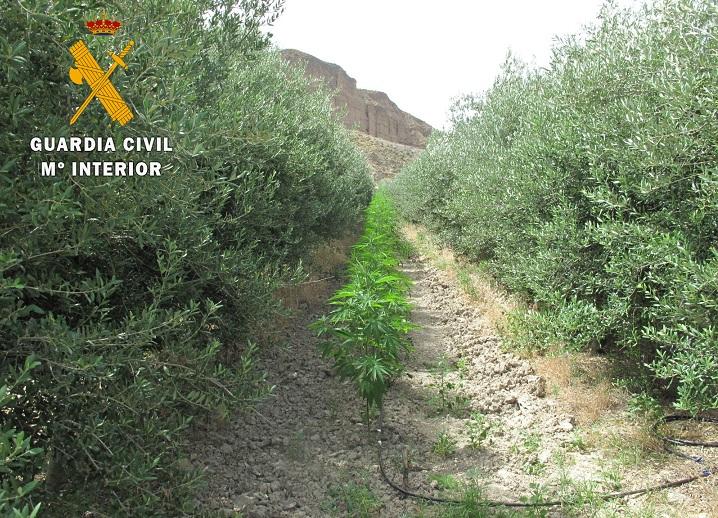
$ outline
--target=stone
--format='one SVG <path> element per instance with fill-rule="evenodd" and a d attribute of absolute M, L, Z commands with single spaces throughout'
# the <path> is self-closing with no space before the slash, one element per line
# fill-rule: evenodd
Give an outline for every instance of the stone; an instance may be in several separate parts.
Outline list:
<path fill-rule="evenodd" d="M 551 458 L 552 454 L 552 451 L 548 449 L 545 449 L 538 453 L 538 461 L 544 464 L 547 464 Z"/>
<path fill-rule="evenodd" d="M 546 394 L 546 383 L 544 378 L 540 376 L 534 375 L 530 375 L 526 378 L 530 386 L 530 392 L 536 396 L 540 398 L 544 398 Z"/>
<path fill-rule="evenodd" d="M 574 428 L 574 426 L 571 421 L 572 420 L 566 419 L 559 423 L 557 428 L 561 431 L 568 432 L 572 431 Z"/>
<path fill-rule="evenodd" d="M 236 508 L 241 511 L 246 511 L 252 508 L 255 502 L 255 498 L 250 495 L 246 494 L 242 494 L 235 498 L 233 502 Z"/>
<path fill-rule="evenodd" d="M 688 499 L 686 495 L 678 492 L 669 490 L 667 493 L 667 501 L 672 504 L 682 504 Z"/>

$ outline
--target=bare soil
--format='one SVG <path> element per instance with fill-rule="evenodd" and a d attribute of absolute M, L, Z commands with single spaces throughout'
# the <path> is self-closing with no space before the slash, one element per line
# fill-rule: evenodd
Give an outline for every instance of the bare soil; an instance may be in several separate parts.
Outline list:
<path fill-rule="evenodd" d="M 696 463 L 674 457 L 631 449 L 631 436 L 621 439 L 622 427 L 630 430 L 630 418 L 618 404 L 608 405 L 613 416 L 595 416 L 587 422 L 577 419 L 576 407 L 564 395 L 570 375 L 560 371 L 553 380 L 546 363 L 521 358 L 505 350 L 491 323 L 447 273 L 432 266 L 428 258 L 419 256 L 402 266 L 414 283 L 411 293 L 413 321 L 421 327 L 411 333 L 415 350 L 407 359 L 407 373 L 393 385 L 385 403 L 384 444 L 388 474 L 401 485 L 406 464 L 410 490 L 435 496 L 455 497 L 461 492 L 444 481 L 454 481 L 460 486 L 480 486 L 486 498 L 512 500 L 538 492 L 549 499 L 558 491 L 571 491 L 585 483 L 598 490 L 630 489 L 696 473 Z M 401 497 L 384 483 L 378 473 L 375 430 L 368 432 L 362 415 L 363 405 L 352 385 L 337 378 L 318 352 L 317 339 L 306 327 L 328 309 L 323 303 L 300 304 L 278 345 L 265 349 L 262 362 L 275 393 L 252 412 L 235 416 L 224 428 L 208 427 L 192 450 L 192 463 L 207 470 L 208 485 L 199 498 L 204 505 L 227 516 L 278 517 L 362 516 L 352 510 L 358 495 L 364 495 L 367 516 L 445 516 L 443 509 Z M 715 479 L 582 511 L 556 509 L 550 515 L 707 517 L 718 516 Z M 480 413 L 490 426 L 488 436 L 478 444 L 471 445 L 471 416 Z M 337 279 L 322 283 L 324 301 L 342 282 Z M 612 429 L 603 434 L 591 427 L 611 422 Z M 606 436 L 618 437 L 618 443 L 609 448 Z M 625 458 L 632 451 L 636 459 Z"/>

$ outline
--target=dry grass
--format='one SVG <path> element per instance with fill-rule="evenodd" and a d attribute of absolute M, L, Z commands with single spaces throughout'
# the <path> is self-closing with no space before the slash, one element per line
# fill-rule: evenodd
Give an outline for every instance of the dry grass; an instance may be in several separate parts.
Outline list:
<path fill-rule="evenodd" d="M 460 285 L 463 290 L 481 312 L 489 328 L 497 332 L 504 330 L 506 325 L 507 314 L 519 306 L 519 301 L 505 290 L 488 274 L 459 257 L 455 256 L 451 250 L 434 242 L 422 228 L 416 225 L 409 224 L 404 226 L 402 230 L 405 238 L 412 243 L 419 253 L 429 259 L 433 266 L 446 272 L 450 279 Z"/>
<path fill-rule="evenodd" d="M 608 362 L 586 354 L 569 354 L 534 358 L 532 363 L 538 374 L 545 379 L 548 392 L 567 406 L 576 417 L 578 423 L 583 426 L 592 425 L 620 407 L 625 401 L 625 396 L 613 386 L 610 379 Z"/>
<path fill-rule="evenodd" d="M 282 303 L 283 307 L 293 312 L 306 308 L 310 306 L 314 306 L 326 300 L 330 291 L 330 282 L 334 277 L 326 278 L 310 278 L 309 280 L 294 284 L 291 284 L 278 288 L 275 293 L 275 297 Z"/>
<path fill-rule="evenodd" d="M 469 269 L 460 262 L 459 266 L 458 279 L 462 286 L 481 311 L 486 321 L 492 329 L 502 333 L 506 329 L 507 315 L 517 307 L 519 303 L 486 274 L 478 271 L 473 271 Z"/>
<path fill-rule="evenodd" d="M 306 279 L 297 283 L 284 285 L 277 289 L 274 295 L 281 302 L 284 307 L 292 312 L 323 304 L 331 294 L 333 287 L 333 281 L 342 274 L 343 269 L 348 259 L 351 247 L 356 240 L 356 235 L 352 233 L 342 238 L 333 240 L 319 246 L 313 251 L 305 268 L 309 273 Z"/>
<path fill-rule="evenodd" d="M 718 477 L 714 475 L 714 476 L 697 481 L 692 489 L 697 500 L 696 504 L 704 511 L 708 514 L 704 516 L 711 517 L 718 517 Z"/>
<path fill-rule="evenodd" d="M 344 268 L 348 260 L 351 247 L 357 239 L 357 232 L 353 232 L 340 239 L 332 240 L 319 246 L 310 254 L 310 258 L 305 265 L 306 278 L 299 282 L 285 284 L 276 289 L 273 295 L 281 304 L 285 311 L 277 313 L 274 317 L 271 327 L 264 322 L 252 332 L 255 339 L 259 344 L 266 344 L 282 342 L 286 337 L 286 333 L 297 314 L 307 312 L 324 305 L 338 284 L 336 280 L 342 277 Z"/>
<path fill-rule="evenodd" d="M 574 415 L 582 431 L 582 436 L 587 446 L 593 449 L 613 450 L 616 461 L 628 466 L 637 466 L 663 452 L 662 442 L 653 432 L 651 418 L 627 414 L 629 394 L 612 383 L 612 367 L 608 359 L 594 356 L 587 353 L 573 353 L 567 354 L 534 358 L 532 362 L 537 373 L 545 379 L 549 393 Z"/>
<path fill-rule="evenodd" d="M 612 450 L 614 459 L 621 464 L 636 467 L 663 452 L 662 442 L 653 432 L 650 418 L 631 415 L 629 419 L 627 412 L 629 394 L 613 385 L 611 378 L 611 366 L 609 360 L 584 353 L 573 353 L 560 355 L 533 358 L 532 363 L 537 373 L 545 379 L 549 395 L 555 399 L 574 416 L 580 428 L 583 441 L 589 449 Z"/>

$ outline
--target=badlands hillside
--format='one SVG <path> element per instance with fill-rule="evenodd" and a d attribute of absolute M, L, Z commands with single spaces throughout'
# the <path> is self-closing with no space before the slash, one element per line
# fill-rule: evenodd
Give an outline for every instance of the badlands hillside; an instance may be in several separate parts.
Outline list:
<path fill-rule="evenodd" d="M 335 64 L 326 62 L 302 51 L 290 49 L 280 51 L 284 58 L 293 63 L 304 67 L 308 75 L 320 80 L 331 90 L 335 92 L 334 105 L 338 112 L 343 113 L 343 122 L 348 127 L 387 141 L 414 147 L 424 148 L 433 129 L 430 125 L 399 108 L 384 92 L 368 90 L 357 88 L 357 81 L 353 78 L 341 67 Z"/>

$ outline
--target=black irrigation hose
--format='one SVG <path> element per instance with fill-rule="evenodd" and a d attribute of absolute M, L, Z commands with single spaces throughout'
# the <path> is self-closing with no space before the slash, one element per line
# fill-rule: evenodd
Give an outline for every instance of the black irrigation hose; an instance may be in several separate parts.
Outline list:
<path fill-rule="evenodd" d="M 702 422 L 718 423 L 718 418 L 705 416 L 670 415 L 656 422 L 653 429 L 663 442 L 669 452 L 692 460 L 700 464 L 704 462 L 702 458 L 683 454 L 672 449 L 669 445 L 712 447 L 718 447 L 718 442 L 706 442 L 685 440 L 664 436 L 658 433 L 657 429 L 662 423 L 691 420 Z M 378 427 L 377 431 L 379 435 L 378 446 L 378 462 L 381 475 L 387 484 L 402 495 L 431 502 L 460 505 L 462 501 L 415 493 L 400 486 L 389 478 L 384 467 L 382 437 L 384 410 L 383 405 L 380 409 Z M 619 492 L 603 493 L 596 495 L 600 500 L 609 500 L 644 494 L 670 488 L 677 487 L 718 474 L 718 467 L 704 469 L 701 474 L 672 481 L 662 484 L 639 489 Z M 562 506 L 570 503 L 570 500 L 556 500 L 530 503 L 498 500 L 487 500 L 482 503 L 486 507 L 509 507 L 518 508 L 551 507 Z"/>
<path fill-rule="evenodd" d="M 718 441 L 711 442 L 693 441 L 662 436 L 657 430 L 659 426 L 665 423 L 680 421 L 687 421 L 691 420 L 695 421 L 713 423 L 718 424 L 718 419 L 717 417 L 681 415 L 675 414 L 677 415 L 670 415 L 656 422 L 653 428 L 655 433 L 662 439 L 664 443 L 683 446 L 716 447 L 718 447 Z"/>

